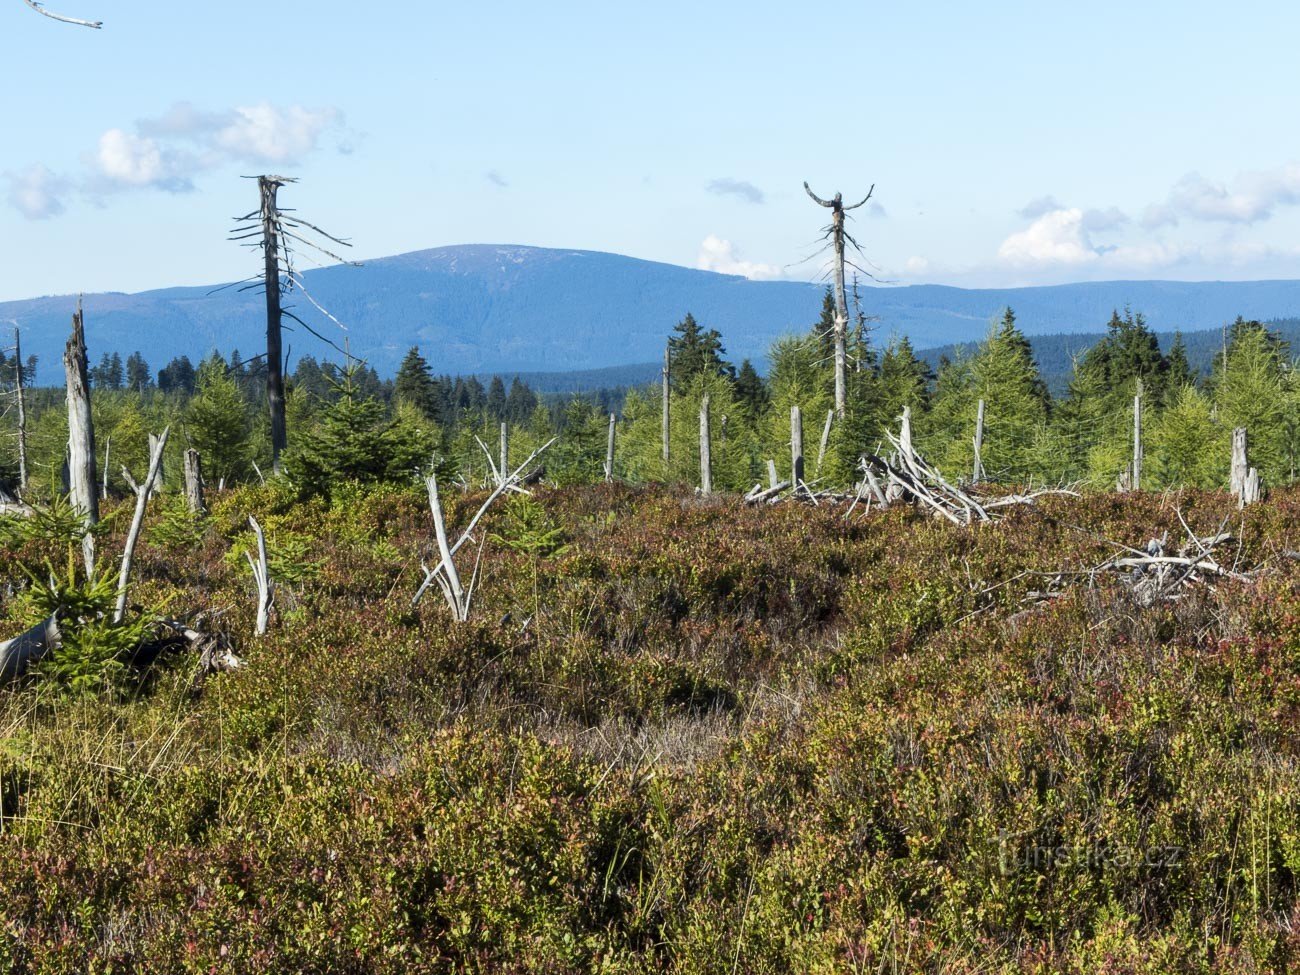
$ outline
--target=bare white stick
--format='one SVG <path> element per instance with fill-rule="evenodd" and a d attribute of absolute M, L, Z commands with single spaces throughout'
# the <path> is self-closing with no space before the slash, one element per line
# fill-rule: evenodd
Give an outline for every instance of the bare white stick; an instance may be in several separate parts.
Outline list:
<path fill-rule="evenodd" d="M 800 407 L 796 405 L 791 407 L 791 481 L 797 491 L 804 479 L 804 462 L 802 416 Z"/>
<path fill-rule="evenodd" d="M 25 398 L 25 380 L 22 360 L 19 330 L 15 325 L 14 332 L 15 366 L 15 386 L 17 401 L 19 482 L 19 497 L 24 496 L 28 486 L 27 438 Z"/>
<path fill-rule="evenodd" d="M 264 532 L 254 516 L 250 516 L 249 523 L 256 537 L 259 557 L 255 560 L 251 552 L 246 551 L 245 555 L 252 569 L 258 590 L 258 608 L 256 630 L 256 635 L 261 636 L 265 635 L 268 629 L 270 613 L 274 596 L 274 583 L 270 576 L 269 563 Z"/>
<path fill-rule="evenodd" d="M 1140 383 L 1134 400 L 1133 456 L 1132 461 L 1131 489 L 1138 492 L 1141 488 L 1142 470 L 1144 457 L 1142 439 L 1142 391 Z"/>
<path fill-rule="evenodd" d="M 662 373 L 661 433 L 662 447 L 662 458 L 666 475 L 670 457 L 670 377 L 671 347 L 667 347 L 665 351 Z"/>
<path fill-rule="evenodd" d="M 63 23 L 97 29 L 102 28 L 102 21 L 89 21 L 57 14 L 45 9 L 43 3 L 38 0 L 23 0 L 30 8 L 47 17 Z"/>
<path fill-rule="evenodd" d="M 436 474 L 430 474 L 427 483 L 429 501 L 434 522 L 436 538 L 441 558 L 440 567 L 444 575 L 442 587 L 455 619 L 460 623 L 467 620 L 467 606 L 458 571 L 455 566 L 448 540 L 438 491 Z"/>
<path fill-rule="evenodd" d="M 160 473 L 162 458 L 169 434 L 169 428 L 165 428 L 160 436 L 155 439 L 151 437 L 151 451 L 149 468 L 144 483 L 136 488 L 137 499 L 133 517 L 126 541 L 119 576 L 114 622 L 121 623 L 125 615 L 130 574 L 135 550 L 142 527 L 148 501 L 151 496 L 154 484 Z"/>
<path fill-rule="evenodd" d="M 509 470 L 509 448 L 508 425 L 503 421 L 500 426 L 499 462 L 498 467 L 499 477 L 504 478 Z"/>
<path fill-rule="evenodd" d="M 824 426 L 820 442 L 816 468 L 817 475 L 820 475 L 821 469 L 828 447 L 832 426 L 835 416 L 835 412 L 832 408 L 828 413 Z"/>
<path fill-rule="evenodd" d="M 706 496 L 712 493 L 711 437 L 709 412 L 710 402 L 710 394 L 706 391 L 702 398 L 700 410 L 700 463 L 701 493 Z"/>
<path fill-rule="evenodd" d="M 985 399 L 979 399 L 978 405 L 974 443 L 974 456 L 972 476 L 972 484 L 978 484 L 984 477 L 982 454 L 985 420 Z"/>
<path fill-rule="evenodd" d="M 433 568 L 422 566 L 425 578 L 412 599 L 412 605 L 416 605 L 432 583 L 437 582 L 455 609 L 444 566 L 448 564 L 465 542 L 469 540 L 476 525 L 493 503 L 506 491 L 524 491 L 519 486 L 523 473 L 528 469 L 535 459 L 556 442 L 557 438 L 553 438 L 536 450 L 498 485 L 476 513 L 456 543 L 450 546 L 446 554 L 439 553 L 442 560 Z"/>
<path fill-rule="evenodd" d="M 615 414 L 611 413 L 609 419 L 606 460 L 605 465 L 605 478 L 606 482 L 612 482 L 613 478 L 616 436 L 616 425 L 617 419 Z"/>

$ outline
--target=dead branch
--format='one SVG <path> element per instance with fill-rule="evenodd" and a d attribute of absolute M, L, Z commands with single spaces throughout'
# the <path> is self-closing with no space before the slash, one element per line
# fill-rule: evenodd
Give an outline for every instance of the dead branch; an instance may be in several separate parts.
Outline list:
<path fill-rule="evenodd" d="M 151 454 L 147 475 L 143 484 L 134 488 L 137 496 L 133 519 L 126 539 L 119 577 L 114 619 L 114 623 L 121 623 L 125 616 L 128 588 L 134 553 L 143 524 L 146 508 L 161 470 L 162 460 L 169 434 L 169 426 L 151 445 Z M 128 470 L 123 466 L 123 472 L 129 483 L 133 483 Z"/>
<path fill-rule="evenodd" d="M 102 21 L 90 21 L 58 14 L 45 9 L 44 4 L 38 0 L 23 0 L 29 7 L 44 16 L 63 23 L 95 29 L 102 29 Z"/>

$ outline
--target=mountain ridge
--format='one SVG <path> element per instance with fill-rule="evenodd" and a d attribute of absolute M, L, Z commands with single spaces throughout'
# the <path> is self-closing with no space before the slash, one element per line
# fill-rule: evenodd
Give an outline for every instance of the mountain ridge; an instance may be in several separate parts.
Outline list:
<path fill-rule="evenodd" d="M 318 331 L 391 376 L 409 346 L 418 344 L 436 372 L 469 374 L 590 370 L 658 360 L 671 327 L 690 311 L 704 326 L 719 329 L 731 358 L 760 360 L 775 337 L 808 329 L 819 315 L 824 284 L 789 281 L 761 281 L 599 251 L 481 244 L 431 248 L 369 260 L 361 267 L 339 265 L 302 272 L 312 296 L 349 326 L 344 333 L 297 294 L 286 302 Z M 919 349 L 975 341 L 985 334 L 989 321 L 1010 304 L 1028 335 L 1102 331 L 1112 310 L 1129 305 L 1161 331 L 1211 329 L 1240 315 L 1268 319 L 1300 315 L 1300 281 L 1274 280 L 1251 282 L 1121 281 L 974 290 L 935 284 L 860 289 L 879 344 L 892 334 L 907 335 Z M 170 287 L 135 293 L 115 291 L 84 296 L 87 336 L 92 361 L 104 352 L 142 352 L 155 371 L 176 355 L 198 358 L 215 348 L 226 354 L 238 347 L 246 356 L 263 347 L 265 329 L 261 296 L 226 285 Z M 36 354 L 45 369 L 57 367 L 77 295 L 49 295 L 0 304 L 0 322 L 17 322 L 23 329 L 24 352 Z M 338 357 L 333 349 L 288 321 L 285 339 L 292 356 Z"/>

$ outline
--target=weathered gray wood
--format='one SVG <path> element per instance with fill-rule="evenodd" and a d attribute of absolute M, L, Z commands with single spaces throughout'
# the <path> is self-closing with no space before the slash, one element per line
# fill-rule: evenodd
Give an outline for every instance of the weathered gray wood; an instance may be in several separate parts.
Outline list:
<path fill-rule="evenodd" d="M 275 586 L 270 574 L 268 553 L 263 529 L 254 516 L 249 516 L 249 523 L 255 535 L 257 544 L 257 559 L 248 551 L 244 551 L 254 575 L 258 593 L 256 635 L 263 636 L 268 632 L 270 615 L 273 603 Z"/>
<path fill-rule="evenodd" d="M 661 422 L 662 460 L 666 469 L 670 459 L 670 365 L 671 349 L 666 347 L 662 372 L 662 413 Z"/>
<path fill-rule="evenodd" d="M 273 464 L 273 470 L 278 473 L 281 468 L 281 456 L 287 445 L 287 435 L 283 371 L 282 328 L 283 315 L 281 302 L 280 257 L 281 244 L 277 193 L 284 182 L 279 176 L 259 176 L 260 214 L 263 245 L 267 340 L 267 391 Z"/>
<path fill-rule="evenodd" d="M 1250 467 L 1244 483 L 1238 506 L 1242 508 L 1248 505 L 1259 502 L 1262 497 L 1262 485 L 1259 473 L 1256 468 Z"/>
<path fill-rule="evenodd" d="M 1245 427 L 1234 428 L 1232 435 L 1231 447 L 1230 492 L 1240 500 L 1242 496 L 1249 471 L 1248 456 L 1248 435 Z"/>
<path fill-rule="evenodd" d="M 158 476 L 153 485 L 151 497 L 155 497 L 161 494 L 162 485 L 165 474 L 160 455 L 160 463 Z M 150 433 L 148 436 L 150 456 L 152 458 L 158 439 L 157 435 Z"/>
<path fill-rule="evenodd" d="M 816 468 L 819 475 L 820 473 L 828 447 L 833 422 L 836 414 L 834 410 L 829 410 L 827 416 L 820 440 Z"/>
<path fill-rule="evenodd" d="M 1132 458 L 1131 487 L 1133 491 L 1141 490 L 1144 457 L 1142 435 L 1142 388 L 1140 382 L 1134 400 L 1133 456 Z"/>
<path fill-rule="evenodd" d="M 606 482 L 612 482 L 614 475 L 614 467 L 616 440 L 616 427 L 617 419 L 616 414 L 610 413 L 607 440 L 607 448 L 604 473 Z"/>
<path fill-rule="evenodd" d="M 904 405 L 901 419 L 899 441 L 900 459 L 905 466 L 910 466 L 915 460 L 912 432 L 911 413 L 910 406 Z"/>
<path fill-rule="evenodd" d="M 148 501 L 153 495 L 154 486 L 161 473 L 162 458 L 169 434 L 169 428 L 165 428 L 160 436 L 150 435 L 150 462 L 145 480 L 136 490 L 137 497 L 133 518 L 126 540 L 120 569 L 114 618 L 114 622 L 119 623 L 124 619 L 131 570 L 135 550 L 142 527 Z"/>
<path fill-rule="evenodd" d="M 61 645 L 62 636 L 56 615 L 52 615 L 24 633 L 0 644 L 0 681 L 11 681 L 25 673 L 28 667 Z"/>
<path fill-rule="evenodd" d="M 46 17 L 67 24 L 95 29 L 102 28 L 102 21 L 91 21 L 58 14 L 45 9 L 44 4 L 41 0 L 24 0 L 27 6 Z"/>
<path fill-rule="evenodd" d="M 107 500 L 109 487 L 109 476 L 111 453 L 111 437 L 107 437 L 105 440 L 103 473 L 101 487 L 101 500 Z"/>
<path fill-rule="evenodd" d="M 834 334 L 834 363 L 835 413 L 840 419 L 844 418 L 846 410 L 846 345 L 848 321 L 847 300 L 845 288 L 845 213 L 866 203 L 871 197 L 874 187 L 860 203 L 845 208 L 841 194 L 837 192 L 831 200 L 824 200 L 816 196 L 805 181 L 804 187 L 809 197 L 815 202 L 832 211 L 832 221 L 829 233 L 833 250 L 833 274 L 835 307 Z"/>
<path fill-rule="evenodd" d="M 462 603 L 466 619 L 472 592 L 463 596 L 463 602 L 455 600 L 448 581 L 450 574 L 444 565 L 451 564 L 450 572 L 455 573 L 455 567 L 451 561 L 462 546 L 471 539 L 476 525 L 491 506 L 502 494 L 511 491 L 527 493 L 520 485 L 525 472 L 529 470 L 534 460 L 555 443 L 557 438 L 553 438 L 536 450 L 498 485 L 472 518 L 459 539 L 449 549 L 434 568 L 422 565 L 425 577 L 412 599 L 412 606 L 417 605 L 429 587 L 436 581 L 447 597 L 459 622 L 464 620 L 460 617 Z M 435 523 L 442 518 L 440 500 L 435 504 L 437 497 L 436 482 L 430 476 L 430 506 L 434 511 Z M 479 553 L 481 558 L 482 550 L 480 546 Z"/>
<path fill-rule="evenodd" d="M 767 462 L 769 489 L 775 489 L 779 482 L 776 464 L 774 460 L 770 459 Z"/>
<path fill-rule="evenodd" d="M 14 331 L 15 365 L 15 381 L 17 405 L 17 423 L 19 474 L 19 497 L 24 496 L 28 485 L 27 432 L 25 394 L 25 380 L 21 349 L 19 329 L 16 325 Z"/>
<path fill-rule="evenodd" d="M 977 484 L 984 479 L 984 472 L 982 460 L 982 452 L 984 436 L 985 416 L 985 400 L 981 398 L 978 402 L 976 425 L 974 440 L 974 456 L 972 476 L 972 483 Z"/>
<path fill-rule="evenodd" d="M 201 456 L 198 450 L 194 448 L 188 448 L 183 455 L 185 494 L 188 508 L 192 514 L 199 515 L 206 512 L 206 508 L 203 491 L 203 482 Z"/>
<path fill-rule="evenodd" d="M 440 567 L 443 573 L 437 578 L 457 622 L 465 622 L 468 617 L 468 606 L 458 570 L 455 565 L 452 551 L 449 545 L 437 483 L 436 474 L 431 474 L 426 482 L 431 510 L 434 522 L 436 539 L 441 559 Z"/>
<path fill-rule="evenodd" d="M 710 419 L 709 411 L 710 405 L 710 394 L 705 392 L 701 401 L 700 414 L 700 463 L 701 493 L 707 496 L 712 493 L 712 471 Z"/>
<path fill-rule="evenodd" d="M 508 425 L 503 421 L 500 426 L 500 435 L 498 476 L 499 480 L 503 480 L 507 475 L 509 470 L 509 442 Z"/>
<path fill-rule="evenodd" d="M 796 405 L 791 407 L 791 481 L 797 490 L 804 481 L 804 461 L 802 416 L 800 407 Z"/>
<path fill-rule="evenodd" d="M 93 426 L 83 314 L 80 305 L 73 317 L 73 329 L 64 352 L 69 437 L 68 446 L 69 490 L 72 504 L 86 526 L 82 547 L 88 577 L 94 573 L 95 545 L 91 530 L 98 522 L 99 514 Z"/>

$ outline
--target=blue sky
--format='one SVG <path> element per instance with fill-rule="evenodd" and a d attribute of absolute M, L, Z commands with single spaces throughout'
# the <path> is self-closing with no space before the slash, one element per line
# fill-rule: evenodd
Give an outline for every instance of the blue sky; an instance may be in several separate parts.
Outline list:
<path fill-rule="evenodd" d="M 353 237 L 358 258 L 476 241 L 587 248 L 762 277 L 817 278 L 816 243 L 824 215 L 801 192 L 804 178 L 821 194 L 861 195 L 874 182 L 877 206 L 859 211 L 854 231 L 884 280 L 985 286 L 1119 278 L 1236 279 L 1294 277 L 1300 272 L 1300 128 L 1295 124 L 1297 7 L 1286 3 L 1100 2 L 1073 5 L 1020 2 L 796 5 L 770 2 L 522 3 L 263 1 L 49 0 L 52 11 L 105 21 L 97 32 L 40 18 L 19 0 L 0 0 L 4 83 L 0 103 L 0 298 L 223 281 L 252 273 L 252 255 L 223 239 L 232 217 L 255 207 L 254 187 L 239 176 L 272 171 L 301 178 L 283 200 L 328 229 Z"/>

